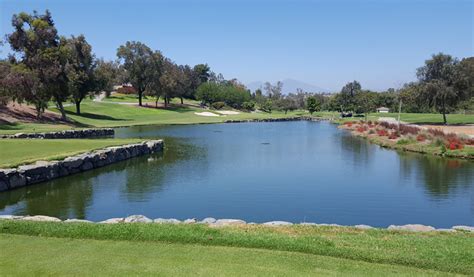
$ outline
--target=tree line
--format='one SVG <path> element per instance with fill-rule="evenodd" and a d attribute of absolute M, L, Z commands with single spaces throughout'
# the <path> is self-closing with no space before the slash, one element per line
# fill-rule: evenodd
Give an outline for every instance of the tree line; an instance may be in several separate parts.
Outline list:
<path fill-rule="evenodd" d="M 199 64 L 193 67 L 186 65 L 178 65 L 158 51 L 152 49 L 140 42 L 130 41 L 117 48 L 117 61 L 107 61 L 96 58 L 84 35 L 67 37 L 59 35 L 49 10 L 42 15 L 35 11 L 31 14 L 21 13 L 12 16 L 12 26 L 14 31 L 6 36 L 6 40 L 13 51 L 6 60 L 0 60 L 0 104 L 6 104 L 10 101 L 25 102 L 34 106 L 37 112 L 37 116 L 41 118 L 50 101 L 54 102 L 65 121 L 66 117 L 64 102 L 71 101 L 76 105 L 76 113 L 80 115 L 80 107 L 83 100 L 103 91 L 108 92 L 113 90 L 114 85 L 125 83 L 130 83 L 137 92 L 140 107 L 144 94 L 163 98 L 166 106 L 172 97 L 193 98 L 196 90 L 202 83 L 206 83 L 214 75 L 207 64 Z"/>

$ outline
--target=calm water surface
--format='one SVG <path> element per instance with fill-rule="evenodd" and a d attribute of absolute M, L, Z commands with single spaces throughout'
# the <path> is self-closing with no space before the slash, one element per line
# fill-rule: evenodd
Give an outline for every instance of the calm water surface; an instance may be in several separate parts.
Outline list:
<path fill-rule="evenodd" d="M 165 138 L 165 153 L 130 160 L 92 171 L 0 194 L 0 214 L 39 214 L 67 218 L 83 218 L 95 221 L 141 213 L 151 218 L 161 217 L 178 219 L 211 217 L 222 218 L 240 218 L 248 221 L 261 222 L 273 220 L 346 224 L 366 224 L 383 227 L 392 224 L 422 223 L 441 228 L 459 224 L 474 225 L 474 162 L 438 158 L 414 154 L 400 153 L 378 147 L 324 122 L 280 122 L 276 123 L 253 123 L 159 127 L 155 126 L 123 128 L 116 130 L 116 137 Z"/>

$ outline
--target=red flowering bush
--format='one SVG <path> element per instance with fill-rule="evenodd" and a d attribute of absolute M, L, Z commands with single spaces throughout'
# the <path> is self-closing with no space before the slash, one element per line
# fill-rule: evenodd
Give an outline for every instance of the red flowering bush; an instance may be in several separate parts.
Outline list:
<path fill-rule="evenodd" d="M 359 132 L 361 133 L 367 131 L 368 127 L 367 129 L 367 126 L 362 125 L 362 126 L 357 127 L 356 131 L 357 129 L 357 132 Z"/>
<path fill-rule="evenodd" d="M 451 150 L 456 150 L 465 148 L 461 140 L 457 135 L 453 134 L 448 134 L 447 136 L 446 147 Z"/>
<path fill-rule="evenodd" d="M 418 134 L 416 138 L 417 141 L 422 142 L 426 141 L 426 137 L 427 139 L 426 135 L 422 134 Z"/>
<path fill-rule="evenodd" d="M 344 122 L 344 126 L 345 125 L 348 127 L 352 127 L 353 123 L 350 121 L 346 121 L 348 122 Z"/>
<path fill-rule="evenodd" d="M 397 139 L 399 136 L 397 132 L 391 132 L 389 136 L 387 137 L 390 139 Z"/>
<path fill-rule="evenodd" d="M 388 136 L 389 134 L 387 130 L 383 129 L 381 129 L 377 130 L 378 137 L 379 136 Z"/>

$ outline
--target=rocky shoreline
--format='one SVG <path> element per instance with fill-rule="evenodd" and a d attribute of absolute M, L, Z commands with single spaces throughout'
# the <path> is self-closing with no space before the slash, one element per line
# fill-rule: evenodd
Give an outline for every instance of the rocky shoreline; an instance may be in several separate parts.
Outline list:
<path fill-rule="evenodd" d="M 109 147 L 102 149 L 69 157 L 59 161 L 39 161 L 34 164 L 20 166 L 16 168 L 0 169 L 0 192 L 54 179 L 65 176 L 97 168 L 128 159 L 139 156 L 154 153 L 163 149 L 163 140 L 152 140 L 139 143 Z"/>
<path fill-rule="evenodd" d="M 224 123 L 240 123 L 261 122 L 277 122 L 296 121 L 313 121 L 318 122 L 316 121 L 330 120 L 325 118 L 319 117 L 299 116 L 295 117 L 277 118 L 256 119 L 228 120 L 224 121 Z"/>
<path fill-rule="evenodd" d="M 273 227 L 289 226 L 298 225 L 302 226 L 331 227 L 340 227 L 361 229 L 365 230 L 376 229 L 382 229 L 394 231 L 430 232 L 469 232 L 474 233 L 474 226 L 457 225 L 450 228 L 435 228 L 431 226 L 418 224 L 396 225 L 391 225 L 386 228 L 378 228 L 367 225 L 361 225 L 347 226 L 336 224 L 320 224 L 307 222 L 295 223 L 284 221 L 272 221 L 261 223 L 247 222 L 240 219 L 217 219 L 210 217 L 199 220 L 194 218 L 181 221 L 177 219 L 171 218 L 167 219 L 163 218 L 151 219 L 143 215 L 133 215 L 122 218 L 111 218 L 103 221 L 97 222 L 79 219 L 70 219 L 64 220 L 54 217 L 38 215 L 33 216 L 0 215 L 0 220 L 36 221 L 43 222 L 81 223 L 98 224 L 116 224 L 139 223 L 172 224 L 203 224 L 214 227 L 227 226 L 257 225 Z"/>
<path fill-rule="evenodd" d="M 101 137 L 109 137 L 114 136 L 115 132 L 113 128 L 100 128 L 96 129 L 92 129 L 72 130 L 67 130 L 54 132 L 36 133 L 19 133 L 11 135 L 0 135 L 0 139 L 73 139 Z"/>

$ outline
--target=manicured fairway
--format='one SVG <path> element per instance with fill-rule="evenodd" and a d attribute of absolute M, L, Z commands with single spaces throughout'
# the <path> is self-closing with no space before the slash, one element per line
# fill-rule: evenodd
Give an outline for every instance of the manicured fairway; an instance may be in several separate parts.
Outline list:
<path fill-rule="evenodd" d="M 0 142 L 0 168 L 5 167 L 9 167 L 32 162 L 38 160 L 49 160 L 65 158 L 65 157 L 81 153 L 110 146 L 126 144 L 139 142 L 144 140 L 136 139 L 2 139 Z"/>
<path fill-rule="evenodd" d="M 377 276 L 381 274 L 388 275 L 446 276 L 450 274 L 401 266 L 377 264 L 301 253 L 217 246 L 205 246 L 189 244 L 171 244 L 155 242 L 151 243 L 122 241 L 106 241 L 75 239 L 47 238 L 12 235 L 0 235 L 0 273 L 7 275 L 25 276 L 52 275 L 82 275 L 86 276 L 109 275 L 135 275 L 196 276 L 311 276 L 318 275 Z"/>

